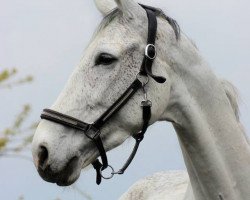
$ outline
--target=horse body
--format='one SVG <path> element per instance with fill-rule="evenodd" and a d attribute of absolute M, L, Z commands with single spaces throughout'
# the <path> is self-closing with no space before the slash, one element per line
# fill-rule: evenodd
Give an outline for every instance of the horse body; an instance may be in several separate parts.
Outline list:
<path fill-rule="evenodd" d="M 183 34 L 176 40 L 176 29 L 159 15 L 158 20 L 158 28 L 156 45 L 158 54 L 154 62 L 153 73 L 162 75 L 167 79 L 166 83 L 160 85 L 151 80 L 146 88 L 153 105 L 150 124 L 160 121 L 166 121 L 171 122 L 176 130 L 187 168 L 191 185 L 184 196 L 188 180 L 185 174 L 165 174 L 165 183 L 162 178 L 158 183 L 159 175 L 142 182 L 130 190 L 129 194 L 125 194 L 122 199 L 135 199 L 132 194 L 141 189 L 145 192 L 149 189 L 153 189 L 152 195 L 140 199 L 159 199 L 212 200 L 247 200 L 250 196 L 250 153 L 249 144 L 237 117 L 237 106 L 231 85 L 220 81 L 214 74 L 193 43 Z M 95 36 L 88 47 L 80 64 L 74 71 L 65 88 L 55 103 L 51 108 L 90 123 L 105 111 L 130 84 L 138 72 L 143 56 L 147 35 L 147 20 L 145 12 L 139 5 L 132 0 L 116 0 L 119 10 L 114 11 L 105 18 Z M 41 176 L 47 181 L 55 182 L 59 185 L 71 185 L 79 176 L 82 168 L 86 167 L 98 157 L 98 151 L 88 138 L 77 131 L 43 120 L 39 125 L 33 141 L 33 154 L 35 163 Z M 102 137 L 104 145 L 106 151 L 113 149 L 122 143 L 129 137 L 140 129 L 141 123 L 141 110 L 137 108 L 143 92 L 138 92 L 126 105 L 102 130 Z M 102 58 L 103 52 L 113 59 Z M 157 190 L 158 185 L 162 191 L 156 194 Z M 169 177 L 172 184 L 167 184 Z M 104 12 L 108 11 L 105 4 Z M 178 178 L 173 182 L 173 177 Z"/>
<path fill-rule="evenodd" d="M 162 199 L 173 200 L 182 200 L 189 194 L 186 194 L 187 189 L 189 181 L 188 175 L 186 172 L 182 171 L 167 171 L 165 172 L 159 172 L 151 176 L 147 177 L 142 180 L 139 181 L 133 185 L 131 187 L 125 194 L 121 196 L 119 200 L 130 200 L 134 199 L 139 200 L 158 200 Z"/>

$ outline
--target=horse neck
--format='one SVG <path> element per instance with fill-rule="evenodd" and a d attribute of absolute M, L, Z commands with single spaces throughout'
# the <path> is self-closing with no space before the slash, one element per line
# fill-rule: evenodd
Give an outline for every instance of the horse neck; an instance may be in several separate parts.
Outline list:
<path fill-rule="evenodd" d="M 250 186 L 250 152 L 249 145 L 237 119 L 231 104 L 221 83 L 202 59 L 197 50 L 184 35 L 179 45 L 180 49 L 175 49 L 174 55 L 180 58 L 171 63 L 169 71 L 171 81 L 171 90 L 169 103 L 165 115 L 165 119 L 172 122 L 178 135 L 179 140 L 196 199 L 222 200 L 223 199 L 247 199 L 250 195 L 249 184 Z"/>

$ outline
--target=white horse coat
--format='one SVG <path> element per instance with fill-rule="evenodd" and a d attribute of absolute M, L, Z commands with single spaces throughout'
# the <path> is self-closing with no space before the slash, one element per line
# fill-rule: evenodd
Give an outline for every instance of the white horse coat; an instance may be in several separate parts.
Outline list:
<path fill-rule="evenodd" d="M 154 62 L 153 73 L 162 75 L 167 79 L 166 83 L 160 85 L 150 80 L 147 89 L 148 95 L 153 104 L 150 124 L 160 121 L 167 121 L 172 123 L 178 136 L 191 184 L 187 192 L 188 179 L 186 174 L 178 172 L 156 175 L 140 182 L 120 199 L 155 199 L 216 200 L 250 200 L 250 151 L 249 144 L 238 119 L 238 110 L 235 92 L 233 88 L 229 83 L 220 81 L 214 74 L 191 41 L 182 33 L 177 41 L 178 30 L 159 15 L 158 20 L 158 28 L 156 45 L 158 54 Z M 147 19 L 145 11 L 136 3 L 132 0 L 104 1 L 109 3 L 103 4 L 104 0 L 96 1 L 100 10 L 105 15 L 117 5 L 119 9 L 106 16 L 86 50 L 84 56 L 79 65 L 74 71 L 61 94 L 51 108 L 89 123 L 96 120 L 125 90 L 134 79 L 141 65 L 147 37 Z M 98 157 L 98 151 L 90 140 L 75 130 L 43 120 L 38 127 L 33 140 L 32 150 L 35 164 L 43 179 L 62 185 L 69 185 L 75 182 L 80 175 L 81 169 L 87 166 Z M 121 144 L 129 137 L 140 129 L 142 118 L 139 104 L 143 92 L 138 92 L 126 105 L 102 130 L 102 137 L 106 151 L 111 150 Z M 112 58 L 113 62 L 96 63 L 102 53 L 106 53 Z M 41 157 L 41 149 L 46 149 L 47 155 Z"/>

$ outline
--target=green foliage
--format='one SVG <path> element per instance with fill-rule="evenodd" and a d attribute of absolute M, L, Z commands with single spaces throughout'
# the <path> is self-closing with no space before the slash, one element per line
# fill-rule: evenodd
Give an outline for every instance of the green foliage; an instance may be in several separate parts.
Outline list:
<path fill-rule="evenodd" d="M 33 137 L 33 133 L 36 128 L 38 123 L 33 123 L 27 127 L 24 126 L 27 119 L 31 111 L 31 106 L 27 104 L 28 105 L 24 105 L 20 113 L 19 113 L 14 121 L 13 125 L 7 128 L 6 128 L 2 131 L 0 131 L 0 153 L 6 152 L 10 153 L 16 153 L 20 152 L 30 145 L 31 142 Z M 11 149 L 7 147 L 11 145 Z"/>
<path fill-rule="evenodd" d="M 0 138 L 0 152 L 2 148 L 3 149 L 5 147 L 9 140 L 7 139 L 9 138 Z"/>
<path fill-rule="evenodd" d="M 0 73 L 0 82 L 2 82 L 8 80 L 9 78 L 17 73 L 17 70 L 15 69 L 10 70 L 6 69 L 1 72 Z"/>
<path fill-rule="evenodd" d="M 33 77 L 30 75 L 28 75 L 19 79 L 15 80 L 13 80 L 13 79 L 17 73 L 17 69 L 15 68 L 11 69 L 6 69 L 2 71 L 0 71 L 0 88 L 11 88 L 15 86 L 21 85 L 27 83 L 29 83 L 33 81 Z"/>
<path fill-rule="evenodd" d="M 8 127 L 1 131 L 0 129 L 0 157 L 6 154 L 3 153 L 9 152 L 13 153 L 14 152 L 16 153 L 21 151 L 31 143 L 33 132 L 36 127 L 37 123 L 34 123 L 29 126 L 25 128 L 24 123 L 28 117 L 31 111 L 31 107 L 29 104 L 25 104 L 27 105 L 24 105 L 20 113 L 18 114 L 11 127 Z M 16 68 L 12 68 L 14 69 L 5 69 L 1 71 L 0 72 L 0 88 L 11 88 L 14 86 L 20 85 L 26 83 L 32 82 L 33 81 L 33 77 L 29 75 L 26 76 L 22 78 L 16 79 L 14 79 L 18 72 Z"/>
<path fill-rule="evenodd" d="M 31 161 L 33 160 L 28 156 L 22 155 L 21 153 L 26 150 L 30 150 L 30 146 L 33 138 L 34 132 L 38 125 L 38 122 L 34 122 L 27 126 L 27 120 L 31 112 L 31 107 L 28 103 L 22 107 L 22 109 L 17 115 L 11 126 L 4 129 L 1 131 L 0 129 L 0 159 L 4 157 L 19 158 Z M 14 69 L 7 69 L 0 72 L 0 89 L 11 88 L 14 86 L 18 86 L 25 83 L 29 83 L 33 81 L 33 77 L 29 75 L 23 78 L 16 80 L 12 80 L 17 73 L 17 71 L 14 67 Z M 76 186 L 72 186 L 84 199 L 88 200 L 92 200 L 91 196 L 83 191 Z M 23 200 L 25 199 L 22 194 L 17 200 Z M 60 200 L 60 198 L 56 198 L 55 200 Z"/>
<path fill-rule="evenodd" d="M 26 104 L 28 105 L 24 105 L 23 108 L 22 112 L 18 115 L 14 123 L 14 124 L 13 128 L 15 129 L 19 129 L 20 127 L 23 123 L 25 119 L 26 119 L 29 114 L 31 110 L 31 109 L 30 105 Z"/>

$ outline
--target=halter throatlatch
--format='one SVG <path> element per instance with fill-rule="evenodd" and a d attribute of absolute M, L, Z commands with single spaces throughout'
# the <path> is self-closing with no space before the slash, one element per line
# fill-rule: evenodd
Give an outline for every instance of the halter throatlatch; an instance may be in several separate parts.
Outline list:
<path fill-rule="evenodd" d="M 148 19 L 148 38 L 144 57 L 140 71 L 137 75 L 135 80 L 116 102 L 111 106 L 92 124 L 88 124 L 84 122 L 72 117 L 55 111 L 50 109 L 44 109 L 41 115 L 41 119 L 48 120 L 62 125 L 76 129 L 84 133 L 89 139 L 93 141 L 99 152 L 102 162 L 97 159 L 92 164 L 97 173 L 96 182 L 99 186 L 103 177 L 105 179 L 110 179 L 116 174 L 123 174 L 130 164 L 135 156 L 140 144 L 144 137 L 144 135 L 147 130 L 151 116 L 151 110 L 152 102 L 148 100 L 147 93 L 145 87 L 148 83 L 150 77 L 159 83 L 163 83 L 167 80 L 161 76 L 157 76 L 152 73 L 152 67 L 154 60 L 156 57 L 156 51 L 155 44 L 157 29 L 157 20 L 154 8 L 143 5 L 141 5 L 146 11 Z M 143 121 L 141 129 L 137 134 L 132 134 L 132 136 L 136 142 L 132 152 L 126 162 L 121 169 L 115 172 L 112 166 L 108 165 L 108 161 L 106 153 L 101 137 L 101 129 L 111 117 L 112 117 L 124 106 L 139 89 L 142 89 L 144 95 L 144 99 L 141 103 L 142 111 L 142 117 Z M 111 168 L 111 173 L 109 177 L 105 177 L 102 173 L 107 168 Z"/>

